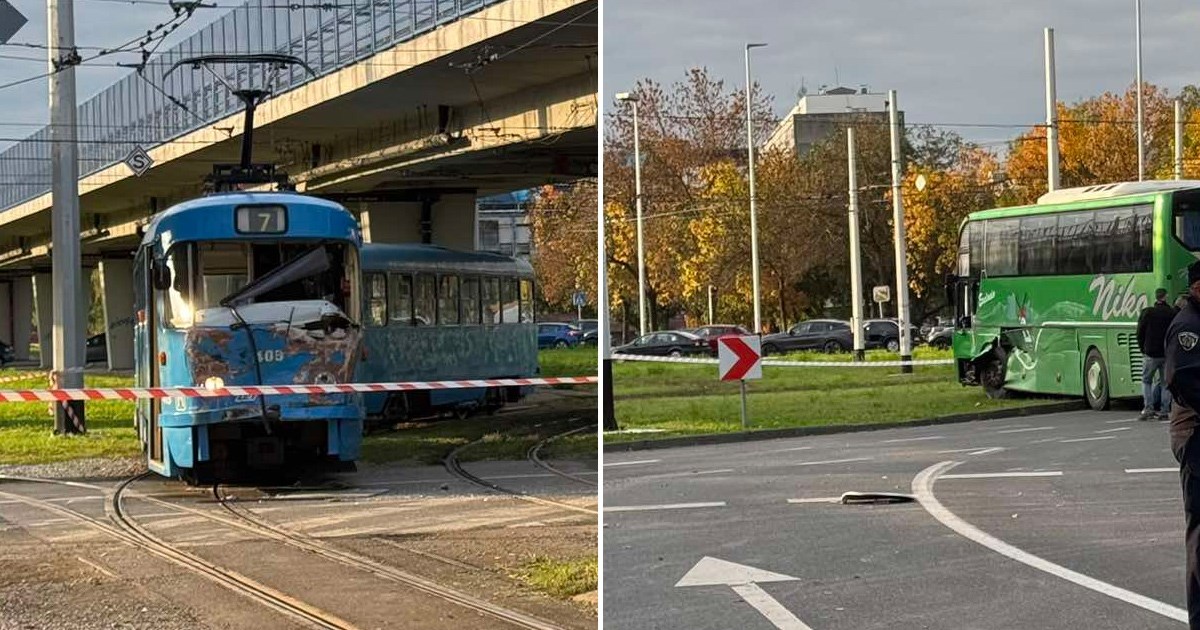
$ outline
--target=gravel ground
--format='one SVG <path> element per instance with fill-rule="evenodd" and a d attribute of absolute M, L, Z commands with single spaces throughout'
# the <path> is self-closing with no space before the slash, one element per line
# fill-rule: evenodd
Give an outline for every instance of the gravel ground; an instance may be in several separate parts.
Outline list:
<path fill-rule="evenodd" d="M 90 458 L 45 464 L 29 465 L 0 465 L 0 475 L 8 475 L 60 479 L 88 479 L 125 478 L 146 471 L 145 461 L 138 458 L 122 458 L 118 459 L 102 458 Z"/>

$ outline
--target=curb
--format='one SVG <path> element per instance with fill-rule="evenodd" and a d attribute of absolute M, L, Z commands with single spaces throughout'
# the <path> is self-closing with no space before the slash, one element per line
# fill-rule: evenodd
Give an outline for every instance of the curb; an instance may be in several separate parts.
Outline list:
<path fill-rule="evenodd" d="M 603 453 L 662 449 L 688 446 L 711 445 L 795 437 L 871 431 L 898 428 L 936 425 L 1000 419 L 1088 409 L 1084 401 L 1070 401 L 988 411 L 910 420 L 904 420 L 873 424 L 813 426 L 713 434 L 705 434 L 607 444 L 603 444 Z"/>

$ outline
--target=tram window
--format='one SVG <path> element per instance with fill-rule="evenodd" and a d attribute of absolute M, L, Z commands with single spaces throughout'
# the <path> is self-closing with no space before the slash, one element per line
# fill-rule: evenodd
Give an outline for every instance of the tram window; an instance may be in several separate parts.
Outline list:
<path fill-rule="evenodd" d="M 480 317 L 481 313 L 480 306 L 480 279 L 476 277 L 468 277 L 462 279 L 460 296 L 462 323 L 465 325 L 477 325 L 481 323 Z"/>
<path fill-rule="evenodd" d="M 482 281 L 483 292 L 482 297 L 484 323 L 489 324 L 501 323 L 501 319 L 499 279 L 494 277 L 484 277 Z"/>
<path fill-rule="evenodd" d="M 1047 275 L 1054 274 L 1056 261 L 1055 244 L 1057 229 L 1057 217 L 1053 215 L 1021 217 L 1020 225 L 1019 271 L 1021 275 Z"/>
<path fill-rule="evenodd" d="M 167 313 L 164 319 L 175 327 L 187 327 L 192 325 L 193 321 L 192 269 L 193 249 L 192 244 L 181 244 L 172 248 L 167 257 L 166 263 L 171 273 L 171 285 L 167 292 L 167 299 L 164 304 Z"/>
<path fill-rule="evenodd" d="M 196 308 L 210 308 L 218 306 L 221 299 L 241 289 L 248 282 L 248 253 L 245 245 L 241 243 L 199 243 L 199 264 L 203 285 L 203 293 Z"/>
<path fill-rule="evenodd" d="M 521 323 L 532 323 L 534 320 L 533 303 L 533 289 L 531 281 L 522 279 L 520 282 L 520 319 Z"/>
<path fill-rule="evenodd" d="M 381 273 L 367 274 L 368 308 L 368 317 L 367 324 L 371 326 L 384 326 L 387 322 L 387 277 Z"/>
<path fill-rule="evenodd" d="M 518 323 L 520 314 L 518 296 L 518 284 L 516 278 L 501 278 L 502 318 L 504 323 Z"/>
<path fill-rule="evenodd" d="M 995 219 L 987 221 L 985 232 L 985 270 L 988 276 L 1011 276 L 1018 274 L 1019 230 L 1019 219 Z"/>
<path fill-rule="evenodd" d="M 456 325 L 460 324 L 459 311 L 459 284 L 457 276 L 447 275 L 439 277 L 437 298 L 438 308 L 438 320 L 440 325 Z"/>
<path fill-rule="evenodd" d="M 413 325 L 436 325 L 436 305 L 435 276 L 427 274 L 416 274 L 414 285 L 414 308 Z"/>
<path fill-rule="evenodd" d="M 412 276 L 405 274 L 392 274 L 390 278 L 390 301 L 389 306 L 390 322 L 400 325 L 407 326 L 416 325 L 413 316 L 413 293 Z"/>

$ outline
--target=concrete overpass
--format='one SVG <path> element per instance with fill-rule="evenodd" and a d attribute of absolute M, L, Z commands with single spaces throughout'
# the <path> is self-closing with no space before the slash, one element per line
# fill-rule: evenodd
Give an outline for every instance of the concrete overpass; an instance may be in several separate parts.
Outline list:
<path fill-rule="evenodd" d="M 475 248 L 475 196 L 595 175 L 597 148 L 597 0 L 401 0 L 341 5 L 314 18 L 281 5 L 254 0 L 149 62 L 140 77 L 132 74 L 80 106 L 82 240 L 85 267 L 99 267 L 111 368 L 132 366 L 130 255 L 149 216 L 176 202 L 199 195 L 213 163 L 236 162 L 241 140 L 241 108 L 228 89 L 274 85 L 272 96 L 256 114 L 255 162 L 273 162 L 290 174 L 301 191 L 340 200 L 360 216 L 367 240 L 386 242 L 420 241 Z M 24 355 L 30 331 L 29 312 L 37 310 L 40 331 L 50 331 L 49 233 L 51 208 L 48 135 L 45 130 L 0 153 L 0 336 Z M 174 62 L 196 54 L 267 51 L 297 55 L 315 69 L 315 78 L 292 68 L 273 77 L 257 68 L 229 66 L 211 75 L 184 68 L 165 74 Z M 120 161 L 137 145 L 145 148 L 156 164 L 140 178 Z M 259 35 L 233 43 L 223 33 L 255 33 Z M 41 334 L 42 357 L 48 357 L 49 334 Z M 75 296 L 85 310 L 91 297 Z"/>

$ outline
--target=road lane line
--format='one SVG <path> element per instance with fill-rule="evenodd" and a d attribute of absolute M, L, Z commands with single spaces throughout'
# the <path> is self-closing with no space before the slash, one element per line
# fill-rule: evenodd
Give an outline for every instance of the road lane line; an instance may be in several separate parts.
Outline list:
<path fill-rule="evenodd" d="M 631 506 L 604 506 L 603 510 L 605 513 L 612 512 L 630 512 L 643 511 L 666 510 L 723 507 L 727 505 L 723 500 L 719 502 L 705 502 L 651 505 Z"/>
<path fill-rule="evenodd" d="M 886 440 L 881 443 L 886 444 L 915 442 L 945 439 L 945 436 L 938 435 L 934 436 L 907 438 Z"/>
<path fill-rule="evenodd" d="M 746 602 L 757 610 L 779 630 L 812 630 L 812 628 L 804 623 L 756 584 L 752 582 L 747 584 L 737 585 L 731 585 L 732 589 Z"/>
<path fill-rule="evenodd" d="M 868 461 L 873 459 L 873 457 L 859 457 L 855 458 L 851 458 L 830 460 L 822 460 L 806 462 L 801 462 L 789 464 L 787 465 L 796 466 L 807 466 L 827 464 L 845 463 L 863 461 Z"/>
<path fill-rule="evenodd" d="M 1188 611 L 1116 586 L 1077 572 L 1024 551 L 981 530 L 960 518 L 942 505 L 933 493 L 934 484 L 944 472 L 960 464 L 955 461 L 944 461 L 926 468 L 915 477 L 912 483 L 913 493 L 929 514 L 942 524 L 962 536 L 1013 560 L 1100 593 L 1186 624 L 1188 620 Z"/>
<path fill-rule="evenodd" d="M 841 503 L 841 497 L 816 497 L 814 498 L 792 498 L 785 500 L 790 504 L 828 503 Z"/>
<path fill-rule="evenodd" d="M 1100 436 L 1096 437 L 1080 438 L 1068 439 L 1060 440 L 1059 443 L 1072 443 L 1094 441 L 1107 440 L 1116 439 L 1116 436 Z"/>
<path fill-rule="evenodd" d="M 1042 471 L 1038 472 L 1006 472 L 984 473 L 954 474 L 941 475 L 940 479 L 973 479 L 996 478 L 1044 477 L 1053 477 L 1062 476 L 1062 471 Z"/>
<path fill-rule="evenodd" d="M 630 466 L 657 463 L 662 460 L 656 459 L 652 460 L 642 460 L 619 462 L 608 462 L 604 463 L 604 467 Z"/>
<path fill-rule="evenodd" d="M 1116 428 L 1096 431 L 1093 433 L 1100 434 L 1104 434 L 1132 430 L 1132 427 L 1120 427 Z"/>
<path fill-rule="evenodd" d="M 1005 450 L 1003 447 L 992 447 L 979 450 L 968 453 L 971 455 L 984 455 L 1002 451 Z"/>
<path fill-rule="evenodd" d="M 1019 423 L 1017 424 L 1011 424 L 992 427 L 991 428 L 996 430 L 1003 429 L 1017 428 L 1024 427 L 1028 427 L 1033 426 L 1026 423 Z"/>
<path fill-rule="evenodd" d="M 1125 469 L 1124 472 L 1128 474 L 1157 473 L 1179 473 L 1179 467 L 1164 467 L 1162 468 L 1139 468 Z"/>
<path fill-rule="evenodd" d="M 1113 420 L 1105 421 L 1106 424 L 1114 424 L 1127 423 L 1134 422 L 1138 420 L 1138 418 L 1130 418 L 1126 419 Z"/>
<path fill-rule="evenodd" d="M 813 448 L 812 446 L 803 446 L 799 447 L 794 447 L 782 449 L 774 450 L 763 451 L 760 453 L 771 453 L 792 452 L 796 451 L 809 450 Z"/>
<path fill-rule="evenodd" d="M 1021 433 L 1026 432 L 1049 430 L 1053 430 L 1057 428 L 1052 426 L 1042 426 L 1036 427 L 1004 430 L 996 431 L 996 433 L 1001 434 Z"/>

